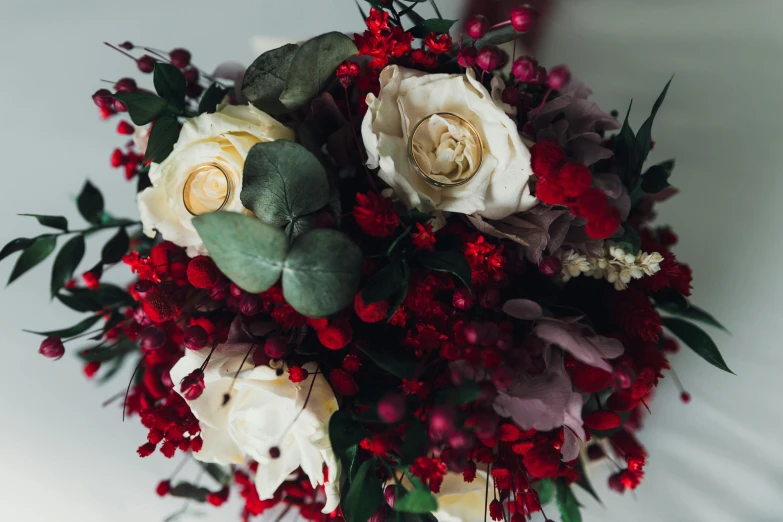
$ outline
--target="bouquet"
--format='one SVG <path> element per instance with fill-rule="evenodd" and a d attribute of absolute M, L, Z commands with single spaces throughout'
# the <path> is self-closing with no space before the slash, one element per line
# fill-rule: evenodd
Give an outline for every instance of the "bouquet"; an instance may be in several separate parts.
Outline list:
<path fill-rule="evenodd" d="M 113 47 L 151 77 L 152 89 L 126 77 L 92 95 L 102 118 L 113 122 L 125 145 L 112 151 L 110 163 L 136 184 L 139 219 L 112 216 L 99 190 L 88 181 L 75 201 L 87 226 L 74 228 L 61 216 L 30 214 L 50 231 L 6 244 L 0 258 L 19 252 L 9 283 L 54 254 L 50 296 L 86 317 L 71 327 L 41 331 L 40 354 L 58 360 L 72 344 L 88 378 L 111 379 L 127 362 L 136 367 L 121 401 L 122 416 L 137 419 L 149 432 L 136 451 L 141 456 L 187 454 L 209 475 L 194 483 L 172 477 L 157 484 L 157 494 L 220 506 L 233 495 L 242 498 L 242 521 L 273 510 L 292 510 L 309 521 L 524 521 L 537 511 L 551 517 L 553 499 L 564 522 L 581 521 L 574 485 L 595 496 L 587 472 L 593 462 L 604 461 L 615 470 L 608 485 L 619 494 L 639 487 L 649 455 L 636 437 L 657 384 L 671 369 L 667 358 L 682 342 L 717 368 L 730 371 L 710 337 L 697 323 L 723 328 L 713 317 L 690 302 L 692 271 L 671 252 L 678 238 L 670 228 L 653 225 L 655 205 L 677 193 L 669 183 L 674 160 L 646 166 L 654 118 L 666 95 L 668 83 L 637 132 L 589 100 L 590 91 L 562 66 L 546 68 L 529 56 L 517 56 L 516 37 L 534 27 L 536 12 L 526 5 L 512 10 L 506 22 L 491 27 L 481 15 L 469 19 L 457 39 L 449 35 L 456 21 L 418 16 L 416 2 L 370 1 L 363 32 L 349 36 L 334 31 L 263 53 L 247 69 L 221 65 L 211 76 L 195 66 L 187 49 L 160 52 L 126 42 Z M 108 228 L 113 231 L 94 267 L 80 272 L 87 238 Z M 135 276 L 127 287 L 101 282 L 104 271 L 119 264 Z"/>

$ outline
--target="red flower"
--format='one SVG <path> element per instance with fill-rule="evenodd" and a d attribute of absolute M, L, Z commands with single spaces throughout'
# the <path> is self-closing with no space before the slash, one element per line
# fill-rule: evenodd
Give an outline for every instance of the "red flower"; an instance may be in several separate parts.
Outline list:
<path fill-rule="evenodd" d="M 534 144 L 530 150 L 532 171 L 540 179 L 546 178 L 557 173 L 561 166 L 565 163 L 566 159 L 565 151 L 558 143 L 548 140 L 541 140 Z"/>
<path fill-rule="evenodd" d="M 447 471 L 447 467 L 440 459 L 432 457 L 417 457 L 409 469 L 412 474 L 422 480 L 424 483 L 429 485 L 430 489 L 433 493 L 439 493 L 441 484 L 444 476 Z"/>
<path fill-rule="evenodd" d="M 495 521 L 500 521 L 504 520 L 504 514 L 502 506 L 499 500 L 495 499 L 489 504 L 489 510 L 491 519 Z"/>
<path fill-rule="evenodd" d="M 383 320 L 387 317 L 389 310 L 389 303 L 385 300 L 375 302 L 368 305 L 364 303 L 360 292 L 356 294 L 354 302 L 354 309 L 357 315 L 363 322 L 372 323 L 378 322 Z"/>
<path fill-rule="evenodd" d="M 588 217 L 588 222 L 585 228 L 585 231 L 589 237 L 596 239 L 603 239 L 609 237 L 617 230 L 620 225 L 621 220 L 619 210 L 613 206 L 607 205 L 604 210 L 599 214 Z"/>
<path fill-rule="evenodd" d="M 361 361 L 356 354 L 349 354 L 342 360 L 342 368 L 346 371 L 350 373 L 356 373 L 360 369 L 361 365 Z"/>
<path fill-rule="evenodd" d="M 101 363 L 98 361 L 93 361 L 86 364 L 83 369 L 85 375 L 88 379 L 92 379 L 101 367 Z"/>
<path fill-rule="evenodd" d="M 360 72 L 359 66 L 354 62 L 346 61 L 339 65 L 336 71 L 336 75 L 339 81 L 344 88 L 347 88 L 354 83 L 355 78 L 359 76 Z"/>
<path fill-rule="evenodd" d="M 433 54 L 441 54 L 449 52 L 453 47 L 452 38 L 447 34 L 436 35 L 433 31 L 424 40 L 425 45 Z"/>
<path fill-rule="evenodd" d="M 434 251 L 434 246 L 436 242 L 436 238 L 433 232 L 433 227 L 430 221 L 425 224 L 417 223 L 416 224 L 418 232 L 412 233 L 413 243 L 414 247 L 418 250 L 427 250 L 431 252 Z"/>
<path fill-rule="evenodd" d="M 475 480 L 477 468 L 476 464 L 473 460 L 469 460 L 467 464 L 466 468 L 463 472 L 463 480 L 468 483 L 474 482 L 472 481 Z"/>
<path fill-rule="evenodd" d="M 411 50 L 411 45 L 415 37 L 410 33 L 403 31 L 400 27 L 395 27 L 391 29 L 388 41 L 389 47 L 389 51 L 392 57 L 398 58 L 408 54 Z"/>
<path fill-rule="evenodd" d="M 524 464 L 530 474 L 536 478 L 546 478 L 551 477 L 557 474 L 560 464 L 560 453 L 549 444 L 537 444 L 525 453 L 523 458 Z"/>
<path fill-rule="evenodd" d="M 421 49 L 416 49 L 411 53 L 410 60 L 412 65 L 420 67 L 426 69 L 432 69 L 438 66 L 438 62 L 437 55 L 425 51 Z"/>
<path fill-rule="evenodd" d="M 356 204 L 353 210 L 353 215 L 361 229 L 370 236 L 379 237 L 387 237 L 393 234 L 399 223 L 399 218 L 393 208 L 393 201 L 389 198 L 383 197 L 372 192 L 365 194 L 357 193 L 356 198 Z"/>
<path fill-rule="evenodd" d="M 632 287 L 622 292 L 618 292 L 615 304 L 615 316 L 624 333 L 633 339 L 639 339 L 649 342 L 657 342 L 658 336 L 662 332 L 661 319 L 659 315 L 644 292 Z"/>
<path fill-rule="evenodd" d="M 388 23 L 389 15 L 387 11 L 371 8 L 369 16 L 366 20 L 366 24 L 370 32 L 374 34 L 379 34 L 383 31 L 389 29 Z"/>
<path fill-rule="evenodd" d="M 509 490 L 511 486 L 511 474 L 509 470 L 505 468 L 501 467 L 492 467 L 491 474 L 495 482 L 495 484 L 499 490 Z"/>

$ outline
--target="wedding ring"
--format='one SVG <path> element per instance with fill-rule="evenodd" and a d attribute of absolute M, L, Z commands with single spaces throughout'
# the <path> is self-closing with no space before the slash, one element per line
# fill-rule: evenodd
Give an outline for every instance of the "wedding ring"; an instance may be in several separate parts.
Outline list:
<path fill-rule="evenodd" d="M 190 173 L 183 188 L 183 201 L 186 209 L 193 216 L 222 210 L 230 199 L 233 188 L 232 180 L 226 171 L 220 166 L 214 163 L 200 166 Z M 225 181 L 224 194 L 221 200 L 219 195 L 211 200 L 203 197 L 199 197 L 194 194 L 194 184 L 198 189 L 198 193 L 207 196 L 210 189 L 219 193 L 224 188 L 220 186 Z M 211 187 L 207 184 L 216 184 L 216 187 Z"/>
<path fill-rule="evenodd" d="M 407 150 L 409 162 L 412 168 L 423 180 L 432 185 L 442 188 L 456 187 L 464 184 L 468 182 L 473 178 L 480 168 L 483 160 L 483 142 L 480 135 L 472 123 L 464 118 L 456 114 L 449 112 L 439 112 L 428 115 L 418 122 L 413 128 L 408 140 Z M 421 168 L 414 152 L 414 145 L 416 141 L 417 133 L 424 124 L 430 121 L 434 116 L 438 116 L 444 119 L 452 122 L 467 130 L 474 140 L 478 149 L 478 160 L 473 169 L 468 176 L 455 182 L 447 183 L 435 179 Z"/>

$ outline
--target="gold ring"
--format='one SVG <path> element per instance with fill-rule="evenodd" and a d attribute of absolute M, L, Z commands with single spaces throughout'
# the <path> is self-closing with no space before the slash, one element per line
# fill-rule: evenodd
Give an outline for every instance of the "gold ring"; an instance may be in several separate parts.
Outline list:
<path fill-rule="evenodd" d="M 483 142 L 480 135 L 474 126 L 466 119 L 456 114 L 449 112 L 438 112 L 429 115 L 421 120 L 414 126 L 412 131 L 409 136 L 407 148 L 409 162 L 414 171 L 428 183 L 437 187 L 446 188 L 459 186 L 468 182 L 473 178 L 480 168 L 483 160 Z M 422 124 L 430 120 L 434 115 L 457 123 L 468 130 L 474 139 L 479 153 L 477 163 L 469 175 L 465 178 L 453 183 L 444 183 L 434 179 L 428 174 L 422 170 L 415 156 L 413 149 L 416 135 Z"/>
<path fill-rule="evenodd" d="M 200 166 L 190 173 L 183 188 L 183 202 L 188 212 L 193 216 L 222 210 L 226 205 L 230 199 L 233 188 L 233 184 L 231 179 L 227 172 L 220 166 L 214 163 L 211 163 Z M 215 171 L 219 172 L 225 180 L 226 184 L 226 192 L 220 205 L 214 208 L 197 199 L 192 197 L 192 185 L 199 181 L 203 183 L 211 181 L 214 177 Z"/>

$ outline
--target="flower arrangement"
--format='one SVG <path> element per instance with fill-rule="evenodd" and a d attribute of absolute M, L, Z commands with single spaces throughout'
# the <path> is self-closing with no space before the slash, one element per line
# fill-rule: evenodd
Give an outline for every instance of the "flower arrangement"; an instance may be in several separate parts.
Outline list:
<path fill-rule="evenodd" d="M 335 31 L 261 54 L 247 70 L 221 67 L 210 76 L 195 66 L 184 48 L 165 53 L 124 43 L 114 48 L 152 76 L 153 92 L 127 77 L 92 95 L 101 116 L 131 141 L 111 153 L 111 165 L 136 182 L 140 221 L 110 215 L 99 190 L 87 181 L 76 202 L 87 227 L 73 229 L 63 216 L 31 215 L 52 231 L 7 243 L 0 259 L 20 251 L 8 282 L 12 282 L 55 252 L 50 295 L 86 318 L 72 327 L 42 332 L 41 355 L 62 358 L 66 344 L 87 343 L 77 350 L 87 377 L 108 380 L 128 361 L 136 366 L 121 406 L 123 416 L 137 418 L 149 431 L 138 455 L 186 453 L 201 464 L 210 477 L 209 485 L 168 479 L 158 483 L 157 493 L 220 506 L 233 494 L 243 498 L 243 521 L 272 509 L 296 509 L 305 521 L 524 521 L 554 500 L 564 522 L 581 521 L 574 484 L 594 495 L 586 469 L 601 459 L 615 468 L 608 485 L 620 494 L 641 484 L 648 454 L 636 437 L 656 385 L 671 370 L 667 355 L 678 350 L 677 338 L 717 368 L 730 371 L 710 337 L 696 322 L 723 328 L 711 315 L 690 303 L 692 271 L 670 251 L 678 237 L 668 228 L 653 225 L 654 205 L 677 193 L 668 183 L 675 161 L 644 167 L 652 142 L 652 124 L 669 84 L 637 132 L 589 100 L 590 91 L 562 66 L 547 69 L 530 56 L 516 57 L 516 37 L 532 28 L 537 14 L 528 5 L 513 9 L 507 22 L 491 27 L 481 16 L 471 18 L 457 41 L 448 35 L 456 21 L 421 18 L 411 2 L 372 1 L 363 32 L 350 37 Z M 96 265 L 76 278 L 90 234 L 115 229 Z M 104 269 L 123 264 L 136 278 L 125 288 L 101 281 Z"/>

